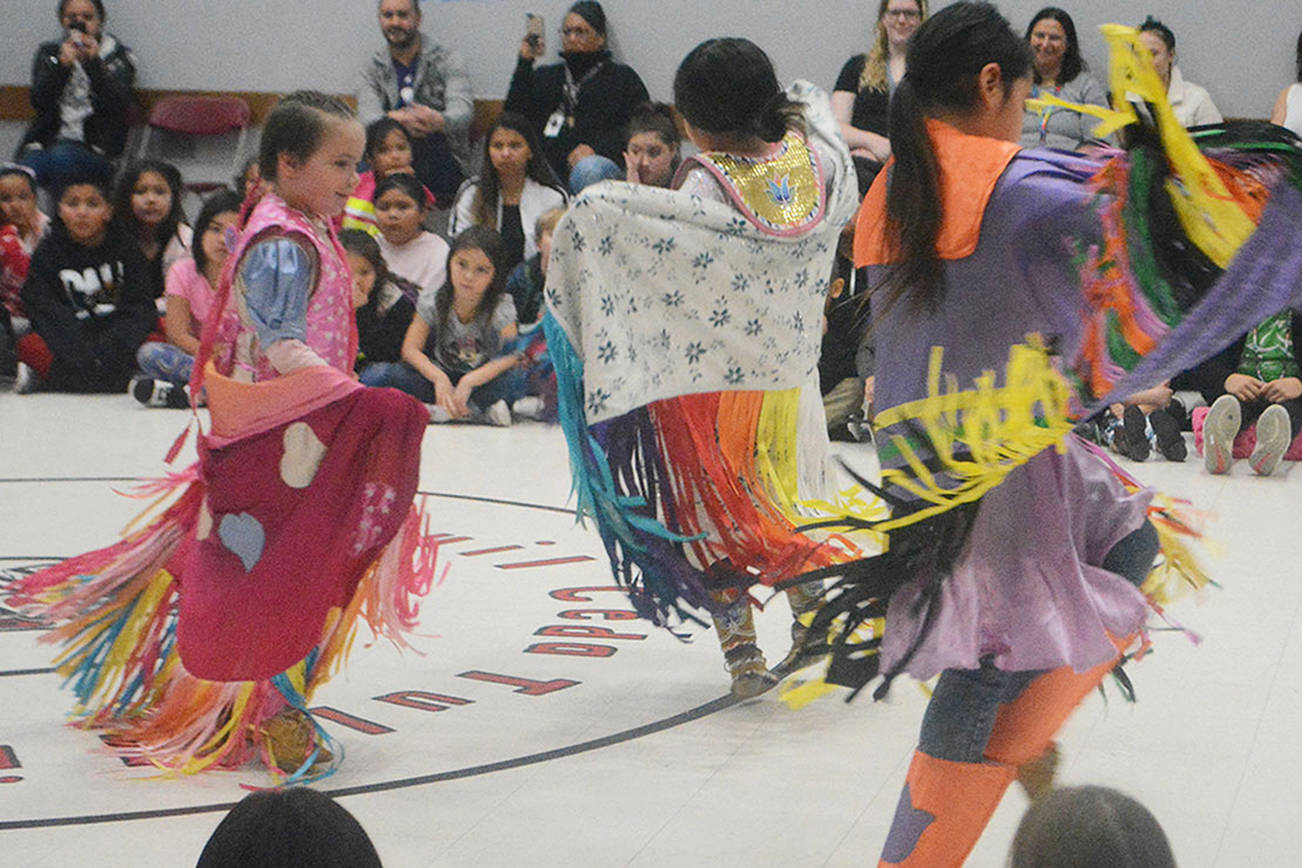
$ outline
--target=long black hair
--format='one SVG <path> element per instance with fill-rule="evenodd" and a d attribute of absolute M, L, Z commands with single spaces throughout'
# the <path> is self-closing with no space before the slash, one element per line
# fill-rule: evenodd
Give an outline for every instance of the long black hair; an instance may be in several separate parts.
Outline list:
<path fill-rule="evenodd" d="M 1297 42 L 1296 53 L 1296 65 L 1297 79 L 1299 83 L 1302 83 L 1302 31 L 1300 31 Z"/>
<path fill-rule="evenodd" d="M 375 155 L 388 137 L 390 133 L 396 130 L 402 133 L 408 144 L 410 150 L 412 146 L 411 135 L 401 123 L 392 118 L 385 116 L 367 125 L 365 129 L 365 135 L 364 160 L 374 169 Z"/>
<path fill-rule="evenodd" d="M 941 209 L 939 169 L 925 125 L 926 116 L 947 112 L 963 113 L 973 108 L 978 97 L 978 74 L 989 63 L 999 64 L 1006 96 L 1016 81 L 1027 76 L 1033 62 L 1029 45 L 1014 34 L 1005 18 L 989 3 L 958 2 L 942 10 L 922 24 L 910 40 L 905 75 L 897 87 L 890 106 L 892 151 L 896 161 L 889 180 L 886 204 L 886 232 L 893 264 L 884 285 L 889 305 L 905 296 L 923 310 L 933 310 L 944 296 L 943 273 L 936 246 L 944 216 Z"/>
<path fill-rule="evenodd" d="M 745 38 L 714 38 L 701 43 L 684 58 L 675 74 L 673 89 L 676 108 L 691 126 L 708 133 L 756 136 L 766 142 L 778 142 L 792 128 L 803 130 L 803 113 L 801 107 L 788 98 L 779 83 L 771 60 L 759 46 Z"/>
<path fill-rule="evenodd" d="M 451 278 L 451 265 L 453 257 L 460 251 L 474 249 L 482 251 L 494 266 L 494 275 L 489 287 L 481 299 L 475 311 L 475 318 L 484 326 L 488 325 L 499 300 L 504 293 L 508 274 L 509 262 L 505 244 L 500 234 L 490 226 L 472 225 L 452 239 L 446 263 L 447 278 L 435 297 L 435 320 L 432 339 L 436 340 L 443 332 L 451 312 L 454 294 Z"/>
<path fill-rule="evenodd" d="M 477 182 L 471 210 L 473 219 L 476 224 L 497 228 L 497 210 L 501 194 L 501 184 L 497 172 L 492 163 L 490 154 L 492 137 L 499 129 L 506 129 L 518 133 L 525 141 L 531 154 L 525 168 L 525 176 L 540 184 L 553 187 L 563 192 L 559 181 L 546 159 L 537 135 L 531 123 L 523 114 L 513 111 L 504 111 L 498 117 L 484 137 L 481 174 Z"/>
<path fill-rule="evenodd" d="M 183 207 L 184 187 L 180 171 L 171 163 L 154 159 L 147 159 L 128 164 L 117 180 L 113 198 L 114 215 L 133 237 L 139 238 L 143 228 L 132 207 L 131 201 L 136 184 L 145 173 L 152 172 L 159 175 L 169 188 L 171 195 L 171 206 L 167 215 L 154 231 L 155 238 L 163 249 L 177 232 L 178 226 L 187 222 Z"/>
<path fill-rule="evenodd" d="M 1079 43 L 1074 22 L 1069 13 L 1059 7 L 1045 7 L 1035 14 L 1027 28 L 1024 39 L 1029 43 L 1032 31 L 1037 23 L 1047 18 L 1051 18 L 1062 26 L 1066 39 L 1065 51 L 1057 83 L 1064 84 L 1071 81 L 1087 68 L 1086 64 L 1080 52 Z M 1034 80 L 1036 84 L 1040 83 L 1040 74 L 1036 71 Z"/>
<path fill-rule="evenodd" d="M 238 216 L 243 202 L 243 196 L 231 190 L 223 190 L 215 193 L 204 201 L 194 225 L 194 237 L 192 254 L 195 265 L 200 275 L 204 275 L 208 262 L 207 255 L 203 248 L 202 239 L 210 224 L 222 213 L 232 212 Z"/>

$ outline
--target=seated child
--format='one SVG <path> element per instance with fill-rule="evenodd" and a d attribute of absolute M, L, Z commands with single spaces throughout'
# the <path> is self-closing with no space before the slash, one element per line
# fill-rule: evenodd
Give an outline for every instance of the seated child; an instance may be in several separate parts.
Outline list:
<path fill-rule="evenodd" d="M 508 270 L 520 262 L 533 257 L 537 252 L 532 233 L 525 227 L 534 227 L 544 211 L 565 206 L 567 199 L 544 156 L 532 126 L 525 117 L 515 112 L 502 112 L 485 138 L 481 176 L 466 181 L 458 192 L 452 211 L 449 233 L 455 235 L 474 224 L 495 229 L 504 238 Z"/>
<path fill-rule="evenodd" d="M 88 175 L 71 179 L 59 194 L 56 218 L 50 232 L 35 250 L 21 296 L 34 332 L 19 342 L 18 393 L 30 392 L 40 387 L 75 392 L 116 392 L 124 389 L 135 368 L 135 353 L 158 321 L 145 260 L 136 241 L 114 220 L 106 178 Z"/>
<path fill-rule="evenodd" d="M 504 245 L 496 230 L 474 225 L 453 239 L 447 263 L 448 279 L 436 293 L 421 295 L 402 346 L 402 363 L 379 363 L 368 367 L 361 379 L 364 385 L 397 388 L 430 405 L 430 422 L 471 421 L 506 427 L 512 423 L 511 405 L 524 396 L 524 373 L 513 344 L 517 331 L 514 301 L 505 290 Z"/>
<path fill-rule="evenodd" d="M 434 293 L 445 283 L 448 243 L 441 237 L 422 228 L 427 209 L 424 188 L 413 174 L 395 173 L 387 176 L 376 185 L 375 205 L 380 234 L 377 241 L 389 271 L 417 285 L 423 293 Z"/>
<path fill-rule="evenodd" d="M 130 393 L 145 406 L 182 408 L 189 405 L 188 387 L 204 324 L 214 304 L 217 286 L 229 253 L 228 240 L 237 230 L 242 199 L 236 192 L 219 191 L 206 200 L 196 221 L 193 258 L 182 258 L 172 265 L 166 277 L 166 311 L 164 321 L 165 342 L 150 341 L 141 346 L 136 359 L 141 373 L 131 381 Z"/>
<path fill-rule="evenodd" d="M 1182 434 L 1181 420 L 1185 414 L 1183 408 L 1174 400 L 1169 381 L 1150 389 L 1130 395 L 1121 402 L 1113 404 L 1087 422 L 1080 431 L 1086 438 L 1110 448 L 1118 454 L 1138 462 L 1146 461 L 1155 447 L 1168 461 L 1183 462 L 1187 456 L 1187 446 Z"/>
<path fill-rule="evenodd" d="M 21 301 L 21 289 L 26 278 L 32 253 L 47 231 L 49 220 L 37 207 L 37 191 L 34 170 L 18 164 L 0 165 L 0 374 L 13 375 L 17 340 L 30 332 L 30 324 Z"/>
<path fill-rule="evenodd" d="M 562 208 L 554 208 L 545 212 L 538 218 L 534 231 L 534 242 L 538 252 L 514 268 L 507 279 L 506 290 L 514 298 L 520 334 L 529 334 L 538 328 L 545 309 L 543 293 L 554 228 L 566 211 Z"/>
<path fill-rule="evenodd" d="M 182 204 L 184 189 L 180 173 L 174 165 L 156 160 L 145 160 L 130 165 L 124 170 L 117 183 L 113 204 L 115 215 L 138 244 L 146 259 L 152 295 L 158 302 L 161 314 L 165 290 L 165 277 L 174 263 L 190 255 L 194 236 L 187 223 Z"/>
<path fill-rule="evenodd" d="M 1227 473 L 1233 461 L 1233 443 L 1242 426 L 1256 423 L 1256 445 L 1248 461 L 1258 475 L 1269 476 L 1275 471 L 1292 441 L 1302 432 L 1302 339 L 1302 312 L 1283 311 L 1261 323 L 1205 365 L 1213 382 L 1219 382 L 1221 395 L 1215 399 L 1204 421 L 1204 462 L 1209 473 Z"/>
<path fill-rule="evenodd" d="M 855 224 L 851 220 L 841 233 L 824 311 L 822 340 L 818 369 L 825 419 L 830 439 L 855 442 L 863 435 L 866 410 L 872 401 L 874 385 L 872 348 L 868 340 L 869 307 L 867 295 L 867 280 L 863 273 L 853 267 L 853 243 Z"/>
<path fill-rule="evenodd" d="M 337 228 L 364 230 L 373 236 L 379 235 L 374 206 L 374 201 L 377 183 L 390 174 L 414 174 L 412 143 L 409 135 L 400 122 L 388 117 L 383 117 L 367 126 L 365 160 L 370 168 L 359 175 L 359 182 L 346 204 L 345 210 L 336 223 Z M 436 196 L 423 186 L 426 209 L 438 207 Z"/>
<path fill-rule="evenodd" d="M 402 344 L 415 312 L 415 306 L 419 296 L 419 288 L 414 284 L 389 272 L 376 240 L 364 231 L 357 229 L 346 229 L 338 234 L 352 274 L 353 301 L 358 332 L 358 353 L 355 369 L 359 374 L 375 363 L 401 361 Z"/>
<path fill-rule="evenodd" d="M 630 183 L 669 187 L 681 161 L 681 138 L 672 107 L 664 103 L 647 102 L 635 107 L 626 129 L 626 141 L 624 149 L 625 179 Z"/>

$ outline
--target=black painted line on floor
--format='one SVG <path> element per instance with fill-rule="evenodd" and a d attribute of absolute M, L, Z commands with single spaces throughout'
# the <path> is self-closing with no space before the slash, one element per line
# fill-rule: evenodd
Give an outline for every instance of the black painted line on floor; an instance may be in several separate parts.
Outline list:
<path fill-rule="evenodd" d="M 12 670 L 0 670 L 0 677 L 10 677 L 40 675 L 52 673 L 56 671 L 54 667 L 47 667 L 43 668 L 20 669 Z"/>
<path fill-rule="evenodd" d="M 575 509 L 568 507 L 562 507 L 491 497 L 445 492 L 418 490 L 417 494 L 456 500 L 463 500 L 527 508 L 544 511 L 573 515 Z M 149 481 L 149 477 L 33 477 L 29 478 L 0 478 L 0 484 L 29 483 L 61 483 L 65 482 L 86 483 L 128 483 Z"/>
<path fill-rule="evenodd" d="M 633 740 L 692 722 L 737 704 L 739 700 L 729 694 L 694 708 L 654 722 L 609 735 L 568 746 L 466 768 L 370 784 L 322 790 L 327 795 L 338 798 L 405 789 L 508 770 L 572 756 Z M 8 821 L 0 821 L 0 831 L 76 826 L 155 819 L 229 811 L 237 802 L 104 814 Z"/>

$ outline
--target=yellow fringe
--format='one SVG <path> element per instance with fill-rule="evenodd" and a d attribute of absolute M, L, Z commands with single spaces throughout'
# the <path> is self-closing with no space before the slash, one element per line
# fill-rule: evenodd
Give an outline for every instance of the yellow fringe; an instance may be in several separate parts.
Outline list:
<path fill-rule="evenodd" d="M 1028 344 L 1011 346 L 1003 388 L 996 386 L 993 371 L 976 378 L 975 389 L 959 391 L 953 377 L 947 377 L 945 390 L 941 388 L 943 348 L 933 347 L 928 372 L 928 397 L 894 407 L 879 414 L 876 421 L 882 427 L 915 420 L 921 424 L 937 459 L 941 462 L 949 479 L 958 483 L 955 487 L 943 486 L 904 437 L 896 435 L 892 441 L 908 465 L 908 469 L 883 469 L 883 482 L 900 487 L 931 506 L 877 525 L 879 530 L 888 531 L 977 500 L 1000 483 L 1012 471 L 1049 446 L 1061 445 L 1073 426 L 1067 415 L 1070 389 L 1054 367 L 1038 336 L 1028 336 Z M 970 458 L 956 458 L 955 447 L 961 444 L 970 452 Z"/>

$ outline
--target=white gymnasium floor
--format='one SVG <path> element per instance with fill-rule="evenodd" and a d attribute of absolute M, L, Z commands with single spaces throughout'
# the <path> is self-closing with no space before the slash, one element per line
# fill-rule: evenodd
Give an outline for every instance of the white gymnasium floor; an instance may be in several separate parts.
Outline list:
<path fill-rule="evenodd" d="M 790 711 L 771 694 L 738 706 L 723 700 L 727 683 L 713 635 L 701 632 L 688 644 L 634 620 L 577 620 L 561 614 L 581 608 L 625 609 L 619 594 L 564 590 L 611 585 L 598 539 L 567 515 L 568 471 L 560 430 L 530 423 L 511 429 L 431 427 L 424 446 L 423 485 L 441 530 L 465 539 L 445 547 L 446 582 L 426 600 L 418 654 L 359 647 L 346 671 L 315 698 L 375 734 L 329 722 L 348 752 L 341 772 L 319 784 L 362 820 L 389 868 L 424 866 L 854 866 L 874 864 L 895 807 L 925 701 L 919 687 L 901 679 L 887 702 L 823 700 L 800 712 Z M 1223 588 L 1172 613 L 1206 638 L 1197 648 L 1180 634 L 1158 634 L 1155 654 L 1130 669 L 1140 702 L 1091 697 L 1064 730 L 1062 781 L 1119 786 L 1147 803 L 1166 827 L 1183 868 L 1259 868 L 1302 864 L 1302 755 L 1296 722 L 1302 715 L 1302 536 L 1297 531 L 1302 478 L 1257 479 L 1240 463 L 1229 478 L 1209 478 L 1196 460 L 1172 466 L 1159 460 L 1138 467 L 1138 475 L 1217 513 L 1210 535 L 1223 549 L 1213 568 Z M 193 864 L 225 807 L 268 779 L 256 769 L 161 781 L 97 751 L 94 735 L 61 725 L 71 699 L 47 668 L 51 653 L 34 630 L 0 630 L 0 866 L 181 866 Z M 0 384 L 0 569 L 45 562 L 109 543 L 139 505 L 112 492 L 127 480 L 159 473 L 161 457 L 185 421 L 183 412 L 141 409 L 127 396 L 14 395 Z M 1005 798 L 968 865 L 1000 866 L 1026 803 L 1016 788 Z M 774 659 L 785 651 L 786 605 L 777 601 L 761 620 L 762 640 Z M 608 658 L 525 653 L 535 643 L 580 642 L 617 648 Z M 529 696 L 501 677 L 545 683 Z"/>

